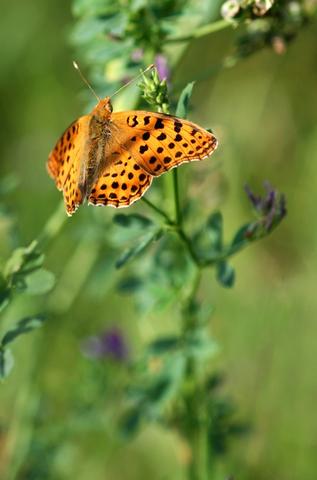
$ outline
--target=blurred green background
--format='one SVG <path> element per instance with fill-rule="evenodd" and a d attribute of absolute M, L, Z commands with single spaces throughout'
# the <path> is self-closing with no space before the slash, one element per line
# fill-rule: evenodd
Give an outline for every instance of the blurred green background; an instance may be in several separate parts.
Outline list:
<path fill-rule="evenodd" d="M 230 236 L 247 218 L 248 207 L 243 188 L 245 181 L 259 189 L 266 178 L 288 197 L 288 215 L 284 223 L 271 237 L 251 247 L 232 261 L 238 273 L 233 290 L 223 290 L 209 273 L 204 279 L 202 295 L 216 307 L 210 326 L 221 348 L 215 366 L 226 374 L 224 392 L 235 400 L 240 418 L 252 424 L 250 436 L 232 443 L 230 451 L 218 464 L 217 477 L 224 479 L 233 474 L 236 479 L 314 480 L 317 475 L 317 416 L 315 410 L 317 395 L 315 364 L 317 349 L 316 242 L 317 166 L 316 25 L 306 27 L 284 55 L 279 56 L 270 51 L 263 51 L 196 84 L 191 119 L 214 129 L 221 144 L 213 159 L 221 165 L 213 171 L 209 161 L 180 169 L 181 181 L 191 178 L 190 194 L 200 198 L 207 211 L 220 206 L 225 218 L 226 236 Z M 189 453 L 178 437 L 155 427 L 147 428 L 131 443 L 126 445 L 114 440 L 110 419 L 117 414 L 104 403 L 104 395 L 116 400 L 116 380 L 126 374 L 118 368 L 109 381 L 106 368 L 90 365 L 79 350 L 82 339 L 102 330 L 108 325 L 120 325 L 128 337 L 132 351 L 159 331 L 173 330 L 174 315 L 169 308 L 140 318 L 130 299 L 115 294 L 102 270 L 109 268 L 107 251 L 102 252 L 103 263 L 95 267 L 94 237 L 81 242 L 82 226 L 90 214 L 108 221 L 114 210 L 83 208 L 67 224 L 48 252 L 47 265 L 59 278 L 63 275 L 63 288 L 52 293 L 47 304 L 61 313 L 47 322 L 41 331 L 20 340 L 15 347 L 16 367 L 0 391 L 0 470 L 3 480 L 48 478 L 44 472 L 48 471 L 53 479 L 142 480 L 182 479 L 182 467 Z M 37 235 L 60 201 L 60 196 L 46 172 L 45 161 L 62 130 L 83 111 L 82 84 L 72 66 L 73 52 L 67 41 L 73 23 L 70 2 L 30 0 L 2 5 L 0 35 L 2 48 L 0 77 L 2 118 L 1 139 L 1 178 L 15 174 L 19 186 L 5 198 L 13 216 L 0 220 L 1 262 L 10 254 L 10 241 L 26 245 Z M 185 84 L 229 53 L 235 33 L 229 29 L 193 42 L 183 55 L 176 77 Z M 42 299 L 34 306 L 31 299 L 22 298 L 5 316 L 6 325 L 27 309 L 38 311 Z M 5 235 L 8 221 L 12 222 L 13 240 Z M 143 212 L 146 206 L 136 204 L 130 210 Z M 98 280 L 91 273 L 101 270 Z"/>

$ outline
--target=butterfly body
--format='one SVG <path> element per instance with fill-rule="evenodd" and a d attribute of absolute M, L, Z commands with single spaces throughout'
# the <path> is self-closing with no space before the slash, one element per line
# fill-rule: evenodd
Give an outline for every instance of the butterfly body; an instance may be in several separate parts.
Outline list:
<path fill-rule="evenodd" d="M 217 141 L 214 135 L 191 122 L 168 115 L 144 111 L 112 112 L 112 106 L 108 96 L 97 104 L 90 114 L 79 118 L 64 133 L 49 156 L 48 163 L 48 171 L 63 194 L 67 213 L 71 215 L 86 198 L 92 205 L 108 205 L 116 207 L 128 206 L 141 197 L 150 185 L 153 178 L 183 163 L 208 157 L 216 149 Z"/>
<path fill-rule="evenodd" d="M 88 134 L 85 140 L 84 146 L 81 158 L 79 160 L 80 165 L 79 186 L 84 199 L 91 190 L 96 182 L 100 174 L 100 172 L 104 167 L 106 162 L 105 153 L 107 143 L 109 143 L 111 136 L 111 129 L 109 123 L 112 109 L 108 101 L 102 99 L 94 109 L 88 119 Z"/>

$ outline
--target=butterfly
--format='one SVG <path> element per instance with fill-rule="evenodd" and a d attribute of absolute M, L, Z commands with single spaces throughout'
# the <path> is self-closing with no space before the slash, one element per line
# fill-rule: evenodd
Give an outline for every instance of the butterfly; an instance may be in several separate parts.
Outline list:
<path fill-rule="evenodd" d="M 145 111 L 112 112 L 110 96 L 99 101 L 90 114 L 80 117 L 69 126 L 58 141 L 48 158 L 47 167 L 49 174 L 55 181 L 57 188 L 63 192 L 67 215 L 71 216 L 86 199 L 91 205 L 106 205 L 125 208 L 143 196 L 154 178 L 185 162 L 204 159 L 210 156 L 217 147 L 217 140 L 213 134 L 193 123 L 170 115 Z"/>

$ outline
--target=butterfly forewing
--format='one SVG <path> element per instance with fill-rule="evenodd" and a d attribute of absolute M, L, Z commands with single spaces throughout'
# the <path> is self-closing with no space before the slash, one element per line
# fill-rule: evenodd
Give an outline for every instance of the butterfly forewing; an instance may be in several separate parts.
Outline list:
<path fill-rule="evenodd" d="M 117 137 L 119 142 L 131 153 L 133 157 L 144 170 L 153 176 L 157 176 L 185 162 L 200 160 L 209 156 L 214 151 L 217 146 L 217 141 L 214 135 L 191 122 L 168 115 L 139 111 L 132 112 L 117 112 L 112 114 L 111 122 L 114 137 Z"/>
<path fill-rule="evenodd" d="M 63 191 L 66 210 L 69 215 L 73 213 L 83 201 L 83 196 L 79 186 L 79 180 L 81 164 L 81 159 L 84 158 L 84 151 L 85 141 L 88 134 L 89 116 L 83 116 L 73 123 L 66 130 L 49 156 L 47 167 L 49 173 L 54 180 L 58 189 Z"/>

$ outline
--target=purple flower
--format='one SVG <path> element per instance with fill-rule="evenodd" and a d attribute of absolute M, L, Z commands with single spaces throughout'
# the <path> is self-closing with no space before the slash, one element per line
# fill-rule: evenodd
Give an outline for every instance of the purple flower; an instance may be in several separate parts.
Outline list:
<path fill-rule="evenodd" d="M 267 232 L 271 231 L 272 227 L 280 222 L 285 216 L 287 212 L 285 196 L 274 189 L 268 181 L 263 183 L 266 191 L 266 195 L 262 197 L 253 193 L 248 185 L 245 185 L 245 190 L 250 201 L 259 216 L 259 220 L 252 225 L 252 232 L 253 232 L 262 226 Z"/>
<path fill-rule="evenodd" d="M 121 362 L 128 360 L 128 348 L 122 332 L 118 329 L 114 327 L 101 333 L 100 335 L 88 337 L 82 344 L 82 351 L 84 355 L 90 358 L 101 359 L 109 359 Z"/>
<path fill-rule="evenodd" d="M 157 54 L 154 62 L 156 66 L 159 76 L 162 80 L 164 79 L 168 81 L 170 77 L 170 71 L 166 57 L 162 54 Z"/>

